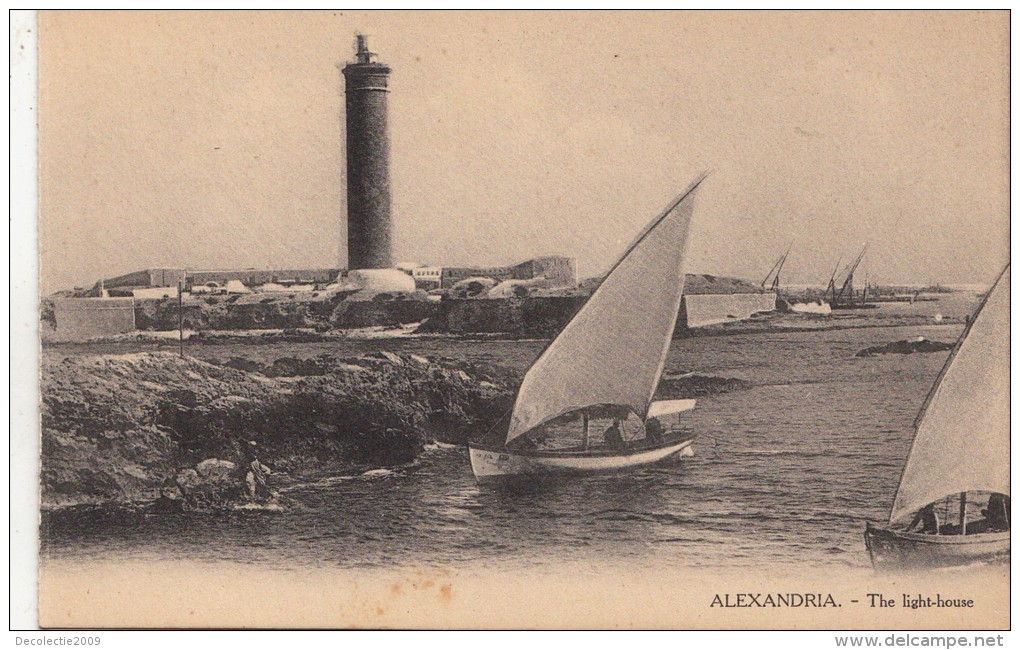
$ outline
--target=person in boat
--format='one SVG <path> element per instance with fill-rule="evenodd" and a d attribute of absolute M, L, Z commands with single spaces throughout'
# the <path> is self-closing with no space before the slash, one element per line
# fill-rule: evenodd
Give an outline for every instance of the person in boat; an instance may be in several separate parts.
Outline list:
<path fill-rule="evenodd" d="M 935 509 L 935 504 L 933 503 L 920 510 L 908 528 L 908 532 L 913 531 L 919 523 L 923 525 L 919 532 L 923 534 L 930 534 L 937 535 L 940 531 L 940 525 L 937 513 Z"/>
<path fill-rule="evenodd" d="M 657 444 L 662 442 L 664 438 L 664 430 L 662 424 L 658 419 L 653 417 L 648 419 L 645 424 L 645 441 L 648 443 Z"/>
<path fill-rule="evenodd" d="M 617 449 L 623 447 L 624 443 L 621 432 L 619 420 L 614 420 L 613 424 L 604 432 L 604 441 L 606 446 L 610 448 Z"/>
<path fill-rule="evenodd" d="M 982 512 L 987 522 L 989 531 L 1006 531 L 1010 529 L 1010 502 L 1009 497 L 1000 493 L 993 493 L 989 498 L 987 506 Z"/>
<path fill-rule="evenodd" d="M 516 449 L 528 451 L 539 449 L 539 443 L 529 434 L 520 436 L 518 439 L 513 441 L 513 444 Z"/>
<path fill-rule="evenodd" d="M 272 496 L 267 483 L 267 476 L 271 473 L 271 469 L 259 461 L 257 450 L 257 443 L 250 440 L 246 448 L 245 483 L 246 493 L 249 499 L 254 502 L 261 502 L 268 501 Z"/>

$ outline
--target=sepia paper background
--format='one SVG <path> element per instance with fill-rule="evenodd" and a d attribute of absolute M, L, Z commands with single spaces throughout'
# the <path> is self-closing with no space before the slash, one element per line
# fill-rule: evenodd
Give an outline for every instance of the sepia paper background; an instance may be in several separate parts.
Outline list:
<path fill-rule="evenodd" d="M 927 282 L 919 267 L 949 283 L 988 283 L 1008 259 L 1009 13 L 1003 12 L 915 13 L 215 12 L 43 13 L 40 17 L 40 249 L 42 293 L 89 284 L 99 277 L 150 266 L 289 267 L 343 265 L 343 97 L 338 64 L 350 59 L 354 32 L 367 31 L 382 60 L 393 66 L 391 111 L 397 256 L 495 264 L 528 251 L 577 250 L 583 276 L 604 269 L 644 216 L 655 213 L 678 181 L 710 167 L 719 181 L 702 198 L 712 213 L 697 234 L 689 270 L 754 277 L 795 232 L 806 256 L 794 282 L 822 277 L 845 241 L 871 240 L 884 266 L 871 272 L 902 282 Z M 867 629 L 1006 629 L 1010 625 L 1008 568 L 977 574 L 892 577 L 806 570 L 800 575 L 777 575 L 773 570 L 653 572 L 636 565 L 566 566 L 542 572 L 503 573 L 407 567 L 372 572 L 169 562 L 107 565 L 52 562 L 40 574 L 40 623 L 47 627 L 197 627 Z M 710 607 L 715 594 L 783 591 L 833 593 L 838 609 L 726 609 Z M 974 599 L 972 610 L 913 610 L 868 608 L 866 593 L 908 593 Z"/>
<path fill-rule="evenodd" d="M 641 226 L 703 169 L 714 171 L 700 198 L 705 216 L 694 230 L 687 271 L 756 279 L 792 243 L 798 254 L 786 282 L 820 282 L 849 243 L 869 242 L 871 278 L 900 283 L 990 283 L 1008 259 L 1008 15 L 1004 12 L 441 12 L 335 12 L 144 12 L 42 13 L 40 22 L 41 274 L 43 294 L 140 268 L 164 265 L 197 268 L 319 268 L 345 265 L 343 88 L 339 65 L 353 58 L 353 33 L 366 32 L 370 46 L 392 69 L 389 105 L 395 255 L 398 261 L 490 265 L 543 253 L 576 254 L 580 278 L 604 271 Z"/>

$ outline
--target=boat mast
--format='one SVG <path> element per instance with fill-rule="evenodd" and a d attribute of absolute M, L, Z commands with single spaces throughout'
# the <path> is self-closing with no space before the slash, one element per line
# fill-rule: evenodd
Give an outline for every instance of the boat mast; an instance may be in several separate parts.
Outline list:
<path fill-rule="evenodd" d="M 771 287 L 774 292 L 778 295 L 780 291 L 780 275 L 786 260 L 790 252 L 790 247 L 782 257 L 776 270 L 775 276 Z"/>
<path fill-rule="evenodd" d="M 849 299 L 849 304 L 853 305 L 854 301 L 853 288 L 853 276 L 861 262 L 867 249 L 866 245 L 849 268 L 847 276 L 837 297 L 834 298 L 834 302 L 845 296 Z"/>
<path fill-rule="evenodd" d="M 836 275 L 839 269 L 839 266 L 842 260 L 842 255 L 838 259 L 831 276 L 828 285 L 826 289 L 826 294 L 831 294 L 831 298 L 830 302 L 834 303 L 836 298 L 835 281 Z"/>
<path fill-rule="evenodd" d="M 583 423 L 583 427 L 582 446 L 584 451 L 587 451 L 589 447 L 589 418 L 588 413 L 585 409 L 582 414 Z"/>
<path fill-rule="evenodd" d="M 770 270 L 760 284 L 761 288 L 765 288 L 776 269 L 779 265 L 779 260 L 770 268 Z"/>
<path fill-rule="evenodd" d="M 780 274 L 791 249 L 789 248 L 775 263 L 761 283 L 761 287 L 764 288 L 771 278 L 772 280 L 770 289 L 778 294 L 780 287 Z"/>
<path fill-rule="evenodd" d="M 966 517 L 967 492 L 965 491 L 961 493 L 959 517 L 960 519 L 960 535 L 966 535 L 967 515 Z"/>

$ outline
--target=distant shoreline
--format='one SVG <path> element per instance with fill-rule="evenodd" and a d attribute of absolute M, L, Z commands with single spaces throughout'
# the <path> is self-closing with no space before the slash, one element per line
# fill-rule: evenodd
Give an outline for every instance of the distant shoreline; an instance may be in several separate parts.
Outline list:
<path fill-rule="evenodd" d="M 320 332 L 312 328 L 283 328 L 216 330 L 184 330 L 185 346 L 215 344 L 256 345 L 270 343 L 317 343 L 353 341 L 382 341 L 403 339 L 481 341 L 549 341 L 551 336 L 519 336 L 509 332 L 476 332 L 460 333 L 438 332 L 417 332 L 419 322 L 401 326 L 380 326 L 334 330 Z M 861 319 L 806 315 L 784 315 L 776 313 L 763 313 L 749 319 L 708 325 L 685 330 L 677 338 L 684 338 L 803 332 L 820 332 L 867 328 L 887 328 L 922 325 L 935 327 L 963 325 L 963 318 L 947 317 L 939 321 L 923 315 L 908 315 L 875 319 Z M 96 338 L 85 341 L 42 341 L 42 348 L 65 349 L 94 346 L 122 346 L 129 348 L 139 344 L 156 344 L 159 348 L 171 349 L 179 346 L 179 333 L 175 330 L 138 330 L 133 332 Z"/>

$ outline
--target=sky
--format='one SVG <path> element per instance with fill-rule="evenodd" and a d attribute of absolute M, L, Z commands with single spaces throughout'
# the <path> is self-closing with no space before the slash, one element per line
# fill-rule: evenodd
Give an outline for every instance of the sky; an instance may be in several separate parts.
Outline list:
<path fill-rule="evenodd" d="M 1007 12 L 615 12 L 323 12 L 42 12 L 40 19 L 40 263 L 43 294 L 144 268 L 320 268 L 346 265 L 343 63 L 353 59 L 355 33 L 367 33 L 371 49 L 391 68 L 389 107 L 395 258 L 435 265 L 511 263 L 544 253 L 576 256 L 582 277 L 605 272 L 644 225 L 704 170 L 712 172 L 699 191 L 686 270 L 760 281 L 789 246 L 784 283 L 823 284 L 837 263 L 870 246 L 862 269 L 872 283 L 989 283 L 1009 258 L 1009 29 Z"/>

